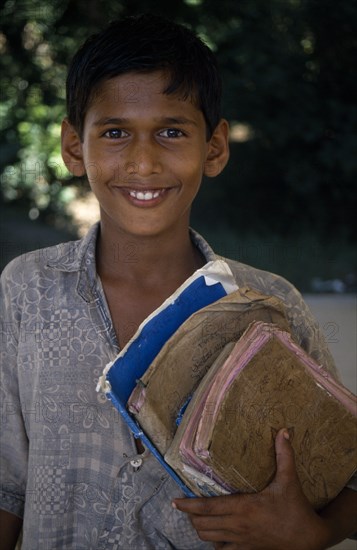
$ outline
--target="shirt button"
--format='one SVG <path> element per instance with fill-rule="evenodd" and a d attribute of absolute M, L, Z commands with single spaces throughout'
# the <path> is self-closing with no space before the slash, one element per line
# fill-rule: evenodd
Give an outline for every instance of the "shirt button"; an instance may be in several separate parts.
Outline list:
<path fill-rule="evenodd" d="M 139 470 L 143 462 L 141 458 L 137 458 L 130 461 L 130 463 L 134 471 L 134 472 Z"/>

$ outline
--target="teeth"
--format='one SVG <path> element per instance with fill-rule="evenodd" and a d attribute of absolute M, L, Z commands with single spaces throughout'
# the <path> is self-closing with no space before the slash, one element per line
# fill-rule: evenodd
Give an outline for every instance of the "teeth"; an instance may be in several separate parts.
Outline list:
<path fill-rule="evenodd" d="M 139 200 L 148 201 L 156 198 L 160 195 L 160 191 L 159 190 L 155 191 L 144 191 L 144 192 L 132 190 L 130 191 L 129 192 L 130 196 Z"/>

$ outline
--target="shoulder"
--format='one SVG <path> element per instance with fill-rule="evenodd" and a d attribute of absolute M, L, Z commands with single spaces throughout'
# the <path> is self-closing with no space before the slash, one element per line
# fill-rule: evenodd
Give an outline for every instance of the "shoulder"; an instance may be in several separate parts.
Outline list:
<path fill-rule="evenodd" d="M 72 241 L 70 242 L 60 243 L 56 245 L 28 252 L 21 255 L 15 258 L 8 263 L 1 274 L 1 280 L 7 282 L 18 279 L 19 276 L 32 278 L 36 274 L 44 273 L 52 266 L 54 262 L 60 261 L 62 264 L 70 259 L 75 257 L 80 241 Z"/>
<path fill-rule="evenodd" d="M 22 322 L 29 322 L 29 318 L 34 320 L 41 310 L 49 308 L 63 285 L 60 285 L 61 271 L 50 267 L 50 262 L 60 255 L 64 257 L 70 255 L 75 243 L 63 243 L 58 245 L 32 251 L 21 255 L 14 259 L 6 266 L 1 275 L 0 286 L 0 304 L 3 323 L 14 323 L 18 325 Z"/>
<path fill-rule="evenodd" d="M 274 296 L 280 299 L 284 303 L 288 317 L 293 329 L 300 323 L 305 322 L 311 323 L 312 317 L 310 312 L 299 291 L 287 280 L 281 276 L 270 272 L 259 269 L 243 263 L 225 258 L 223 258 L 229 266 L 239 287 L 246 286 L 269 296 Z"/>
<path fill-rule="evenodd" d="M 99 226 L 95 224 L 90 229 L 88 233 L 81 239 L 65 242 L 52 246 L 35 250 L 21 255 L 11 261 L 4 269 L 1 276 L 1 281 L 7 281 L 15 279 L 20 276 L 23 278 L 30 278 L 52 272 L 75 272 L 81 269 L 83 262 L 95 263 L 95 249 Z"/>
<path fill-rule="evenodd" d="M 281 276 L 237 261 L 226 258 L 222 258 L 229 266 L 233 274 L 238 286 L 248 286 L 268 295 L 274 295 L 286 302 L 289 296 L 295 298 L 300 295 L 296 288 L 291 283 Z"/>
<path fill-rule="evenodd" d="M 96 276 L 95 261 L 95 251 L 99 225 L 95 223 L 84 238 L 74 241 L 70 241 L 53 246 L 36 250 L 22 255 L 11 261 L 5 268 L 1 276 L 0 291 L 2 295 L 1 300 L 2 315 L 18 319 L 33 318 L 45 310 L 49 312 L 54 303 L 62 303 L 74 297 L 74 288 L 78 288 L 80 278 L 82 273 L 85 285 L 90 275 L 94 281 Z M 90 294 L 92 286 L 88 285 L 88 293 Z"/>
<path fill-rule="evenodd" d="M 287 318 L 290 325 L 292 334 L 299 345 L 305 349 L 317 362 L 322 365 L 336 377 L 338 376 L 332 355 L 329 351 L 322 333 L 317 322 L 299 291 L 286 279 L 276 274 L 262 270 L 253 267 L 230 259 L 222 258 L 229 266 L 239 287 L 246 286 L 258 291 L 266 295 L 278 297 L 284 304 Z"/>
<path fill-rule="evenodd" d="M 86 252 L 86 236 L 84 239 L 61 243 L 53 246 L 35 250 L 21 255 L 14 259 L 6 266 L 1 275 L 0 285 L 1 301 L 1 314 L 3 318 L 12 318 L 18 321 L 30 318 L 35 318 L 40 312 L 54 304 L 55 300 L 59 301 L 66 296 L 72 295 L 74 286 L 76 286 L 82 264 L 90 257 Z M 90 262 L 95 266 L 95 261 Z"/>

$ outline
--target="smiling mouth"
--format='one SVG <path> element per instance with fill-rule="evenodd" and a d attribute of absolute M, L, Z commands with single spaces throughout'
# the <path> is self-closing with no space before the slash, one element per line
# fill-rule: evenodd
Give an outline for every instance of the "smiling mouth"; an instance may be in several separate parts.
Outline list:
<path fill-rule="evenodd" d="M 135 199 L 145 201 L 149 201 L 157 198 L 161 195 L 166 191 L 166 189 L 162 189 L 160 190 L 144 190 L 146 191 L 130 190 L 128 191 L 130 196 Z"/>

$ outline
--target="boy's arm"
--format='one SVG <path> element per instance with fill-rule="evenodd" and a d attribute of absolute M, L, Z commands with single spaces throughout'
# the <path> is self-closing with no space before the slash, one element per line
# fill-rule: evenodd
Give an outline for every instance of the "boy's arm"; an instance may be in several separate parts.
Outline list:
<path fill-rule="evenodd" d="M 1 546 L 2 550 L 14 550 L 21 530 L 22 524 L 22 519 L 4 510 L 0 510 L 0 522 L 1 542 Z"/>
<path fill-rule="evenodd" d="M 303 493 L 295 468 L 294 455 L 291 445 L 284 437 L 285 431 L 280 429 L 276 439 L 277 472 L 275 478 L 266 489 L 259 493 L 247 495 L 232 495 L 221 497 L 178 499 L 174 501 L 174 506 L 188 514 L 201 539 L 216 543 L 216 548 L 224 547 L 224 543 L 229 543 L 230 550 L 246 547 L 255 550 L 322 550 L 334 545 L 357 532 L 357 492 L 346 488 L 325 508 L 319 513 L 315 512 Z"/>

